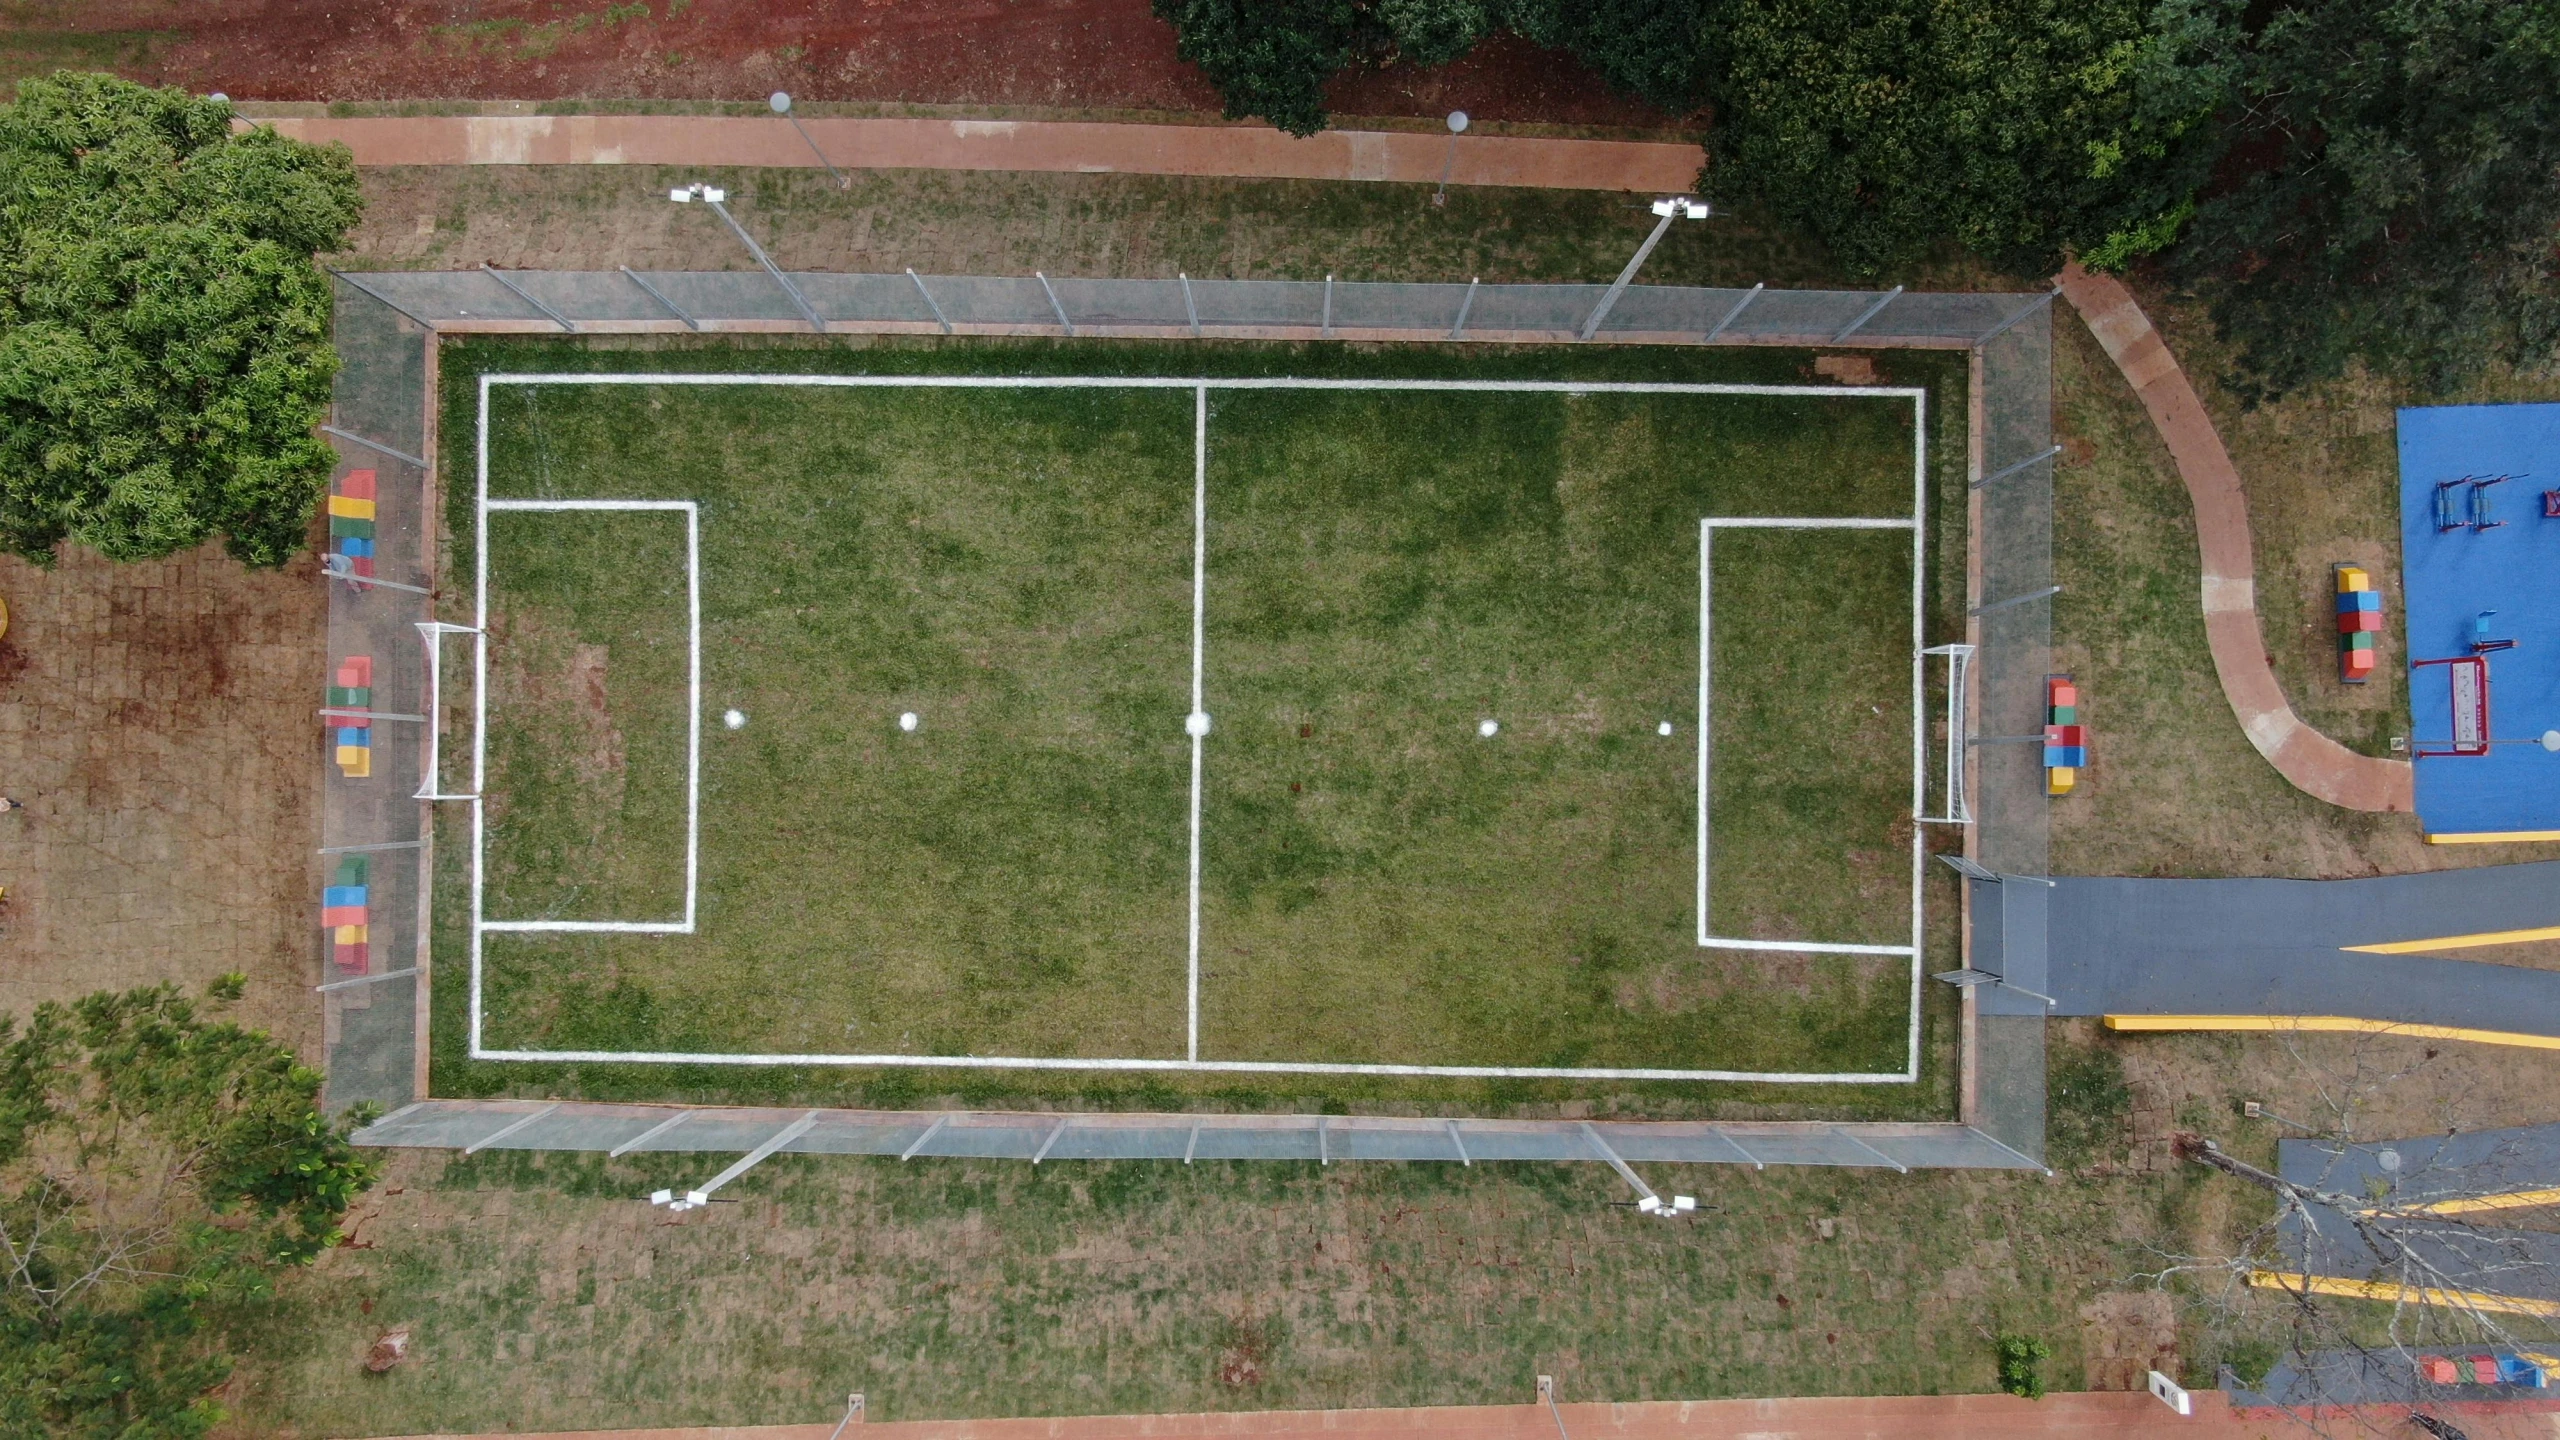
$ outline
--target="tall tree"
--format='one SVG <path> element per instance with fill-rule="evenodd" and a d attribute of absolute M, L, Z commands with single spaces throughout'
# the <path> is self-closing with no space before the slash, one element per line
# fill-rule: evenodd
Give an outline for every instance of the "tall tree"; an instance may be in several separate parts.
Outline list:
<path fill-rule="evenodd" d="M 343 147 L 316 148 L 261 129 L 234 135 L 229 104 L 102 76 L 67 72 L 21 84 L 16 102 L 0 110 L 0 547 L 45 564 L 65 539 L 122 560 L 163 556 L 221 533 L 235 557 L 257 566 L 280 565 L 300 548 L 334 459 L 311 429 L 324 416 L 336 363 L 329 341 L 330 289 L 313 256 L 341 246 L 361 207 L 351 158 Z"/>
<path fill-rule="evenodd" d="M 2560 7 L 2547 0 L 2305 0 L 2280 8 L 2248 45 L 2234 156 L 2249 166 L 2238 182 L 2205 203 L 2174 267 L 2208 299 L 2218 326 L 2240 349 L 2244 399 L 2266 398 L 2341 370 L 2357 355 L 2438 388 L 2491 361 L 2531 366 L 2560 359 Z"/>
<path fill-rule="evenodd" d="M 330 1121 L 318 1109 L 321 1077 L 268 1037 L 216 1019 L 170 986 L 39 1005 L 25 1023 L 0 1015 L 0 1434 L 133 1439 L 203 1435 L 221 1416 L 206 1392 L 229 1373 L 220 1332 L 239 1304 L 264 1293 L 276 1268 L 306 1262 L 337 1239 L 336 1221 L 375 1172 L 347 1143 L 348 1120 Z M 206 997 L 215 1011 L 238 999 L 243 982 L 235 974 L 216 983 Z"/>
<path fill-rule="evenodd" d="M 1715 193 L 1753 196 L 1822 237 L 1851 270 L 1868 275 L 1899 267 L 1948 240 L 2013 269 L 2042 274 L 2071 252 L 2108 269 L 2172 242 L 2220 148 L 2212 117 L 2229 92 L 2235 7 L 2223 0 L 1719 0 L 1707 20 L 1706 81 L 1716 107 L 1707 183 Z"/>

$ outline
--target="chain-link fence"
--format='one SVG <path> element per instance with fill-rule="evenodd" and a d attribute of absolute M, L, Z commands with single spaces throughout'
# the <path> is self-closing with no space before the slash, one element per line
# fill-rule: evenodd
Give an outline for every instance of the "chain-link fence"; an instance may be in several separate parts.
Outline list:
<path fill-rule="evenodd" d="M 340 453 L 330 501 L 328 673 L 314 688 L 328 742 L 324 765 L 322 937 L 328 1100 L 337 1109 L 362 1101 L 395 1107 L 423 1095 L 425 902 L 432 861 L 422 807 L 414 797 L 425 730 L 426 686 L 416 622 L 429 618 L 433 525 L 430 469 L 432 336 L 425 327 L 352 287 L 339 285 L 333 337 L 341 362 L 327 434 Z"/>
<path fill-rule="evenodd" d="M 2017 328 L 2020 312 L 2043 307 L 2041 295 L 1831 291 L 1628 286 L 1611 302 L 1607 285 L 1358 283 L 1318 281 L 1110 280 L 776 272 L 501 271 L 347 273 L 340 278 L 426 327 L 480 333 L 808 332 L 1385 340 L 1576 341 L 1965 348 Z"/>
<path fill-rule="evenodd" d="M 427 1101 L 393 1112 L 364 1133 L 364 1143 L 384 1146 L 605 1152 L 748 1153 L 780 1137 L 772 1153 L 843 1154 L 922 1158 L 1223 1160 L 1670 1163 L 1882 1168 L 2033 1168 L 2025 1158 L 1973 1127 L 1945 1123 L 1681 1122 L 1450 1119 L 1336 1115 L 1151 1114 L 986 1112 L 895 1112 L 633 1105 L 527 1101 Z"/>
<path fill-rule="evenodd" d="M 415 799 L 423 726 L 392 716 L 424 714 L 425 671 L 416 625 L 430 618 L 434 489 L 433 355 L 438 334 L 804 332 L 1434 341 L 1656 343 L 1966 349 L 1976 352 L 1969 639 L 1975 646 L 1968 725 L 1976 856 L 1991 870 L 2039 877 L 2047 868 L 2042 756 L 2019 738 L 2041 735 L 2051 593 L 2052 469 L 2049 294 L 1932 294 L 1629 286 L 1612 301 L 1608 286 L 1073 279 L 743 272 L 480 271 L 340 275 L 337 432 L 347 471 L 378 472 L 368 531 L 372 576 L 332 580 L 331 658 L 373 657 L 370 775 L 328 771 L 327 845 L 369 859 L 365 965 L 327 987 L 331 1102 L 410 1106 L 364 1134 L 367 1144 L 612 1150 L 648 1130 L 652 1149 L 744 1150 L 799 1113 L 425 1100 L 425 899 L 433 843 Z M 804 1152 L 1046 1157 L 1441 1159 L 1602 1159 L 1907 1167 L 2033 1167 L 2044 1153 L 2044 1014 L 1978 986 L 1966 1124 L 1761 1126 L 1241 1116 L 952 1116 L 826 1112 L 789 1146 Z"/>

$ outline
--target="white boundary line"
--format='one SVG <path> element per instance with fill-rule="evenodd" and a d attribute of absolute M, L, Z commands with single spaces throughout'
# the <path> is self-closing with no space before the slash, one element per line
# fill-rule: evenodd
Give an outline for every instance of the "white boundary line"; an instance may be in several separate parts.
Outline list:
<path fill-rule="evenodd" d="M 1697 944 L 1703 948 L 1768 952 L 1918 956 L 1918 933 L 1911 944 L 1786 941 L 1717 936 L 1710 933 L 1708 912 L 1710 841 L 1711 718 L 1712 538 L 1718 529 L 1911 531 L 1917 536 L 1921 529 L 1915 518 L 1741 518 L 1703 517 L 1700 523 L 1700 607 L 1697 811 L 1698 817 L 1696 900 Z M 1915 568 L 1913 581 L 1915 622 L 1919 615 L 1920 575 Z M 1922 725 L 1915 693 L 1914 726 Z"/>
<path fill-rule="evenodd" d="M 1912 529 L 1914 536 L 1914 715 L 1920 698 L 1922 512 L 1926 491 L 1926 391 L 1916 387 L 1853 387 L 1666 382 L 1319 379 L 1277 377 L 915 376 L 545 372 L 479 376 L 475 674 L 470 964 L 469 1056 L 483 1061 L 1053 1070 L 1810 1083 L 1912 1083 L 1919 1070 L 1923 852 L 1915 824 L 1912 945 L 1872 950 L 1912 956 L 1908 1061 L 1902 1073 L 1809 1073 L 1645 1068 L 1432 1065 L 1203 1060 L 1198 1059 L 1200 812 L 1203 737 L 1193 737 L 1187 1059 L 581 1051 L 490 1049 L 483 1045 L 483 935 L 491 931 L 603 930 L 630 933 L 691 933 L 694 920 L 699 848 L 700 596 L 698 509 L 693 501 L 492 500 L 488 491 L 489 398 L 492 385 L 735 385 L 828 388 L 1021 389 L 1192 389 L 1195 393 L 1194 712 L 1203 708 L 1205 585 L 1207 395 L 1210 390 L 1309 390 L 1486 393 L 1718 395 L 1905 400 L 1914 405 L 1915 502 L 1913 519 L 1857 518 L 1812 522 L 1781 518 L 1720 517 L 1704 527 Z M 681 929 L 644 922 L 494 922 L 485 920 L 484 813 L 487 701 L 488 517 L 492 510 L 682 510 L 687 516 L 691 690 L 686 914 Z M 1702 527 L 1701 700 L 1701 868 L 1704 863 L 1705 541 Z M 1709 948 L 1852 948 L 1745 942 Z M 1915 776 L 1915 817 L 1920 811 L 1925 774 Z"/>
<path fill-rule="evenodd" d="M 1187 1060 L 1199 1061 L 1203 758 L 1205 735 L 1190 735 L 1187 985 Z M 1195 389 L 1195 531 L 1193 593 L 1191 715 L 1204 714 L 1206 515 L 1206 467 L 1208 392 L 1205 386 Z"/>

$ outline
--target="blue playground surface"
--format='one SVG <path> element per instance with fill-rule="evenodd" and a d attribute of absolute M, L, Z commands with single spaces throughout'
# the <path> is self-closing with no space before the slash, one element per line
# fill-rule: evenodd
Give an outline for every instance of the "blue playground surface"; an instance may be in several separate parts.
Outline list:
<path fill-rule="evenodd" d="M 2545 732 L 2560 729 L 2560 516 L 2546 515 L 2545 491 L 2560 491 L 2560 403 L 2407 408 L 2398 411 L 2406 641 L 2411 662 L 2482 655 L 2489 673 L 2489 753 L 2416 758 L 2416 809 L 2429 837 L 2560 837 L 2560 756 L 2539 743 Z M 2414 752 L 2443 746 L 2455 734 L 2448 666 L 2409 671 Z M 2441 482 L 2490 479 L 2513 476 L 2502 483 L 2440 488 Z"/>

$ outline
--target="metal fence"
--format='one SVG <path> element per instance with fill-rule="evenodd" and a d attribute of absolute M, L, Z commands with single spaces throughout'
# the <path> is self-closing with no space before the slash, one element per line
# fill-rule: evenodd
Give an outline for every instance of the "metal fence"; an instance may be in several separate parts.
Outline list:
<path fill-rule="evenodd" d="M 1964 349 L 2006 332 L 2045 306 L 2043 295 L 1729 289 L 1629 285 L 1611 302 L 1609 285 L 1442 284 L 1312 281 L 1114 280 L 774 272 L 499 271 L 483 270 L 341 274 L 345 283 L 430 329 L 484 333 L 664 333 L 791 332 L 1381 340 L 1474 340 L 1515 343 L 1600 342 Z"/>
<path fill-rule="evenodd" d="M 336 336 L 342 362 L 334 424 L 345 469 L 379 472 L 374 575 L 397 586 L 428 586 L 434 529 L 434 349 L 440 334 L 805 332 L 1435 341 L 1653 343 L 1968 349 L 1974 352 L 1970 529 L 1971 740 L 1972 854 L 1995 871 L 2041 876 L 2047 863 L 2040 755 L 2000 739 L 2040 732 L 2050 636 L 2052 473 L 2049 294 L 1935 294 L 1628 287 L 1611 303 L 1607 287 L 889 276 L 766 272 L 483 271 L 341 274 Z M 2035 1167 L 2044 1153 L 2044 1016 L 1994 999 L 1973 1018 L 1964 1124 L 1718 1125 L 1193 1115 L 892 1115 L 826 1111 L 787 1148 L 803 1152 L 1049 1158 L 1461 1159 L 1599 1160 L 1911 1167 Z M 648 1149 L 744 1150 L 801 1112 L 426 1100 L 427 910 L 433 840 L 411 791 L 420 769 L 420 726 L 388 720 L 375 725 L 374 775 L 353 781 L 330 766 L 324 838 L 331 849 L 374 847 L 368 974 L 327 985 L 330 1102 L 407 1107 L 363 1133 L 366 1144 L 613 1150 L 649 1130 Z M 375 656 L 375 709 L 424 714 L 425 665 L 416 627 L 431 611 L 417 590 L 332 581 L 330 657 Z"/>
<path fill-rule="evenodd" d="M 1894 1169 L 2035 1169 L 2033 1162 L 1972 1127 L 1945 1123 L 1681 1122 L 1454 1119 L 1333 1115 L 1152 1114 L 1001 1112 L 883 1112 L 817 1109 L 629 1105 L 577 1102 L 428 1100 L 393 1112 L 362 1133 L 362 1143 L 387 1146 L 635 1153 L 747 1154 L 782 1136 L 771 1153 L 1046 1160 L 1154 1159 L 1190 1162 L 1223 1160 L 1661 1163 Z"/>

